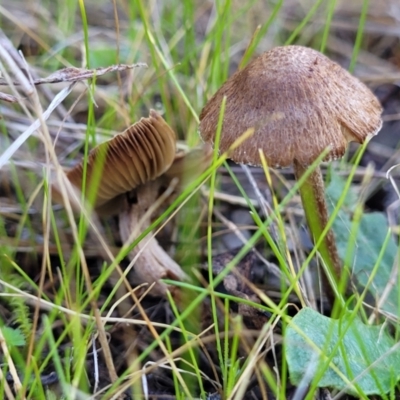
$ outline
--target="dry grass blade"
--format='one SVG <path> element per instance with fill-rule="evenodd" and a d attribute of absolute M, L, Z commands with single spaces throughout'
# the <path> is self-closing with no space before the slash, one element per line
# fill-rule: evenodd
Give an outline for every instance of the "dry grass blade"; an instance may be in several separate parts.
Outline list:
<path fill-rule="evenodd" d="M 101 76 L 107 73 L 114 72 L 121 72 L 123 71 L 141 67 L 147 67 L 146 63 L 138 63 L 136 64 L 129 64 L 131 65 L 123 64 L 114 65 L 107 67 L 103 67 L 92 69 L 86 69 L 82 68 L 70 67 L 64 68 L 57 71 L 45 78 L 33 79 L 32 84 L 36 85 L 47 84 L 51 84 L 65 82 L 75 82 Z M 9 82 L 7 80 L 0 78 L 0 85 L 9 85 Z M 20 81 L 13 81 L 12 84 L 16 85 L 20 85 Z"/>
<path fill-rule="evenodd" d="M 14 383 L 14 388 L 17 393 L 21 390 L 22 386 L 21 382 L 18 375 L 17 371 L 12 358 L 9 351 L 8 347 L 2 332 L 0 328 L 0 346 L 3 353 L 7 362 L 8 368 L 10 369 L 10 373 L 13 379 Z"/>
<path fill-rule="evenodd" d="M 17 103 L 18 101 L 17 97 L 12 95 L 0 92 L 0 100 L 5 101 L 11 103 Z"/>
<path fill-rule="evenodd" d="M 18 84 L 20 84 L 27 95 L 32 95 L 32 86 L 29 80 L 24 72 L 25 67 L 23 58 L 22 58 L 14 47 L 12 43 L 4 33 L 0 29 L 0 58 L 9 68 L 17 78 Z M 6 79 L 7 85 L 12 84 L 12 80 Z M 5 68 L 2 63 L 0 63 L 1 69 Z M 8 77 L 6 74 L 5 76 L 7 79 Z"/>
<path fill-rule="evenodd" d="M 13 155 L 28 138 L 38 129 L 39 129 L 42 123 L 47 120 L 56 107 L 65 99 L 72 90 L 72 89 L 76 82 L 72 82 L 67 88 L 65 88 L 56 95 L 46 111 L 42 114 L 40 119 L 35 120 L 33 124 L 20 135 L 8 148 L 0 157 L 0 169 L 6 164 Z"/>
<path fill-rule="evenodd" d="M 0 381 L 3 382 L 4 382 L 4 392 L 6 395 L 8 400 L 14 400 L 15 398 L 13 393 L 6 379 L 5 378 L 3 373 L 1 369 L 0 370 Z"/>

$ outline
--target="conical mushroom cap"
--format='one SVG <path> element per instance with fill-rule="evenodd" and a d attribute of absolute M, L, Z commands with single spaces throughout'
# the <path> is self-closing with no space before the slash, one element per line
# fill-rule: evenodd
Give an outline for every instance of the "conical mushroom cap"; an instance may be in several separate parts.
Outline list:
<path fill-rule="evenodd" d="M 209 101 L 201 112 L 199 130 L 204 142 L 214 142 L 222 100 L 227 97 L 219 151 L 224 152 L 249 128 L 255 128 L 254 134 L 228 155 L 236 162 L 260 165 L 259 148 L 263 151 L 269 165 L 273 167 L 283 167 L 291 165 L 295 160 L 304 165 L 310 165 L 326 148 L 330 149 L 325 161 L 342 157 L 349 141 L 361 143 L 369 139 L 378 132 L 382 124 L 380 103 L 368 88 L 339 65 L 317 51 L 301 46 L 287 46 L 274 48 L 255 59 L 244 68 L 231 76 Z"/>
<path fill-rule="evenodd" d="M 171 165 L 175 157 L 176 143 L 175 133 L 159 114 L 151 109 L 149 118 L 143 118 L 123 132 L 112 139 L 97 146 L 90 152 L 87 165 L 86 186 L 86 193 L 98 178 L 96 199 L 94 204 L 95 208 L 101 207 L 119 195 L 129 191 L 144 183 L 155 179 L 166 171 Z M 83 175 L 83 164 L 81 163 L 68 172 L 67 176 L 73 185 L 80 189 L 82 185 Z"/>

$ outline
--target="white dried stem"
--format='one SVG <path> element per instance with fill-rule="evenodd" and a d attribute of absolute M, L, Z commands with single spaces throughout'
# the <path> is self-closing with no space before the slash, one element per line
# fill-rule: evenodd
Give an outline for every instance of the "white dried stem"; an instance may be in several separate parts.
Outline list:
<path fill-rule="evenodd" d="M 129 259 L 134 262 L 135 268 L 135 274 L 140 282 L 145 282 L 149 284 L 155 283 L 151 293 L 155 295 L 164 295 L 169 288 L 166 284 L 160 281 L 160 279 L 167 278 L 178 280 L 186 279 L 186 275 L 182 269 L 167 253 L 159 244 L 155 238 L 152 231 L 147 236 L 140 241 L 129 253 Z M 148 212 L 149 207 L 155 204 L 159 196 L 160 179 L 139 187 L 135 191 L 135 198 L 132 204 L 126 204 L 126 209 L 119 214 L 119 225 L 121 238 L 125 245 L 132 243 L 151 223 L 151 213 Z"/>

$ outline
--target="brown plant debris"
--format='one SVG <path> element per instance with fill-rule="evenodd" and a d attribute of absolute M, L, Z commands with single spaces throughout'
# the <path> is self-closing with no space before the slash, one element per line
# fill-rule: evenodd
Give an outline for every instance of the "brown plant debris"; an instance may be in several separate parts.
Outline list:
<path fill-rule="evenodd" d="M 107 67 L 101 67 L 93 69 L 88 69 L 72 67 L 67 67 L 59 70 L 53 73 L 45 78 L 41 78 L 32 80 L 33 85 L 50 84 L 65 82 L 74 82 L 101 76 L 108 73 L 113 72 L 119 72 L 123 71 L 137 68 L 142 67 L 147 67 L 147 64 L 143 63 L 139 63 L 135 64 L 120 64 L 114 65 Z M 10 82 L 4 78 L 0 78 L 0 85 L 4 86 L 8 86 Z M 20 85 L 19 81 L 12 81 L 12 85 Z"/>

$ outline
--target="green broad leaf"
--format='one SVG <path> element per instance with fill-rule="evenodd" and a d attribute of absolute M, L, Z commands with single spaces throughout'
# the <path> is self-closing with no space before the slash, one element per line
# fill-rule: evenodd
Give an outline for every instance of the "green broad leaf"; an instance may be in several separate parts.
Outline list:
<path fill-rule="evenodd" d="M 1 330 L 6 343 L 8 346 L 12 346 L 21 347 L 25 345 L 26 341 L 24 336 L 21 330 L 8 327 L 2 327 Z"/>
<path fill-rule="evenodd" d="M 334 222 L 332 227 L 335 234 L 339 255 L 349 269 L 354 281 L 363 287 L 367 287 L 375 300 L 375 304 L 381 299 L 383 294 L 388 293 L 386 299 L 381 305 L 382 309 L 397 316 L 400 310 L 398 283 L 398 278 L 393 269 L 396 265 L 396 257 L 398 250 L 398 246 L 390 232 L 386 215 L 378 212 L 368 213 L 363 213 L 357 221 L 352 220 L 352 214 L 357 203 L 355 193 L 350 189 L 344 204 Z M 333 175 L 332 179 L 327 189 L 328 203 L 335 206 L 344 190 L 345 181 L 337 175 Z"/>
<path fill-rule="evenodd" d="M 350 394 L 355 395 L 362 393 L 366 395 L 389 393 L 400 377 L 400 350 L 395 347 L 396 343 L 383 326 L 369 326 L 364 324 L 358 319 L 349 314 L 339 320 L 334 320 L 324 316 L 310 308 L 303 308 L 293 319 L 286 329 L 285 338 L 285 352 L 292 384 L 308 386 L 313 383 L 318 387 L 327 387 L 343 391 Z"/>
<path fill-rule="evenodd" d="M 330 173 L 330 177 L 329 184 L 326 191 L 328 202 L 332 209 L 336 204 L 342 195 L 345 187 L 346 181 L 332 169 Z M 356 193 L 351 189 L 346 193 L 344 201 L 341 209 L 347 212 L 353 212 L 355 207 L 357 203 L 358 197 Z"/>

